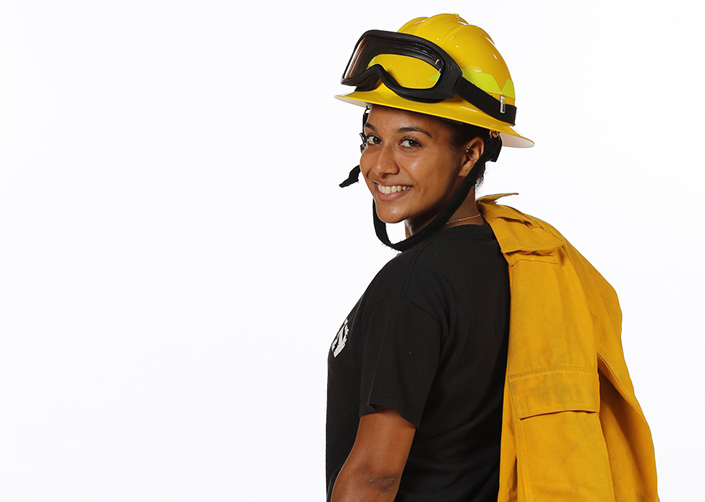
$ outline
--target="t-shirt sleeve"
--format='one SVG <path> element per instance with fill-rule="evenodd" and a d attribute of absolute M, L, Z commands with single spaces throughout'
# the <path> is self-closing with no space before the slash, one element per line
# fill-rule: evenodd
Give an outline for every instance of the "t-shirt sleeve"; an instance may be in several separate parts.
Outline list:
<path fill-rule="evenodd" d="M 406 299 L 398 297 L 390 297 L 376 303 L 363 320 L 362 345 L 362 367 L 360 403 L 360 416 L 374 412 L 376 406 L 384 406 L 394 408 L 406 420 L 418 427 L 430 388 L 438 367 L 441 349 L 442 331 L 441 325 L 434 316 Z"/>

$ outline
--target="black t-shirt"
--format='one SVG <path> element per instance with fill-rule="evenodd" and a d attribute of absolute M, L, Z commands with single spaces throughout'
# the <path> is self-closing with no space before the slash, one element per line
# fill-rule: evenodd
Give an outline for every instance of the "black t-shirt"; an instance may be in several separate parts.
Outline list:
<path fill-rule="evenodd" d="M 489 225 L 460 226 L 438 232 L 393 259 L 378 273 L 351 312 L 335 337 L 328 356 L 328 392 L 326 470 L 329 499 L 334 482 L 354 443 L 360 416 L 374 411 L 376 405 L 394 408 L 417 428 L 396 501 L 401 502 L 472 502 L 497 501 L 503 388 L 505 376 L 509 312 L 508 268 Z"/>

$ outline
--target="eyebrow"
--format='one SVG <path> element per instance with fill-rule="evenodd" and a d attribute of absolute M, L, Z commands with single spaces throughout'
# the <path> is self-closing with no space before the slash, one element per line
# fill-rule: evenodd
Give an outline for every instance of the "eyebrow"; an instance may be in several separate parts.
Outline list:
<path fill-rule="evenodd" d="M 406 126 L 398 129 L 397 132 L 418 132 L 426 135 L 431 138 L 433 138 L 432 134 L 424 129 L 416 126 Z M 370 129 L 377 132 L 377 129 L 372 123 L 366 122 L 365 127 Z"/>

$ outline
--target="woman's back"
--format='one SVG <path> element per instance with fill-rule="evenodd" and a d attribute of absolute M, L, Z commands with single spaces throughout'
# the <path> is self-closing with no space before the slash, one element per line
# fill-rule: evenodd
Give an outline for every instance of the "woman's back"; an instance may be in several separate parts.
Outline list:
<path fill-rule="evenodd" d="M 327 472 L 329 491 L 354 442 L 360 416 L 374 411 L 376 406 L 392 407 L 417 428 L 396 501 L 412 501 L 423 495 L 423 500 L 464 501 L 496 500 L 503 387 L 505 375 L 509 304 L 507 266 L 489 225 L 467 225 L 441 231 L 393 259 L 381 270 L 346 320 L 329 353 L 329 381 L 327 443 Z"/>

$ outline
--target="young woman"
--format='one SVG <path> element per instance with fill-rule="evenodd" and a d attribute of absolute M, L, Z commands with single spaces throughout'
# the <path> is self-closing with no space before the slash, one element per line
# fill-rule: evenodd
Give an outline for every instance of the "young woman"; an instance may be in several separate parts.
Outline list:
<path fill-rule="evenodd" d="M 350 185 L 360 172 L 373 196 L 376 232 L 383 242 L 401 252 L 379 272 L 339 329 L 329 352 L 327 435 L 327 499 L 335 502 L 371 500 L 410 501 L 583 500 L 657 500 L 653 450 L 650 434 L 633 392 L 619 342 L 620 313 L 615 294 L 601 276 L 550 225 L 495 202 L 497 197 L 475 201 L 475 186 L 488 160 L 495 161 L 502 145 L 525 147 L 533 144 L 514 129 L 514 89 L 506 64 L 486 33 L 452 14 L 410 20 L 398 33 L 373 31 L 363 34 L 343 75 L 343 83 L 357 88 L 342 99 L 366 107 L 360 165 L 342 185 Z M 407 239 L 391 244 L 384 223 L 404 222 Z"/>

